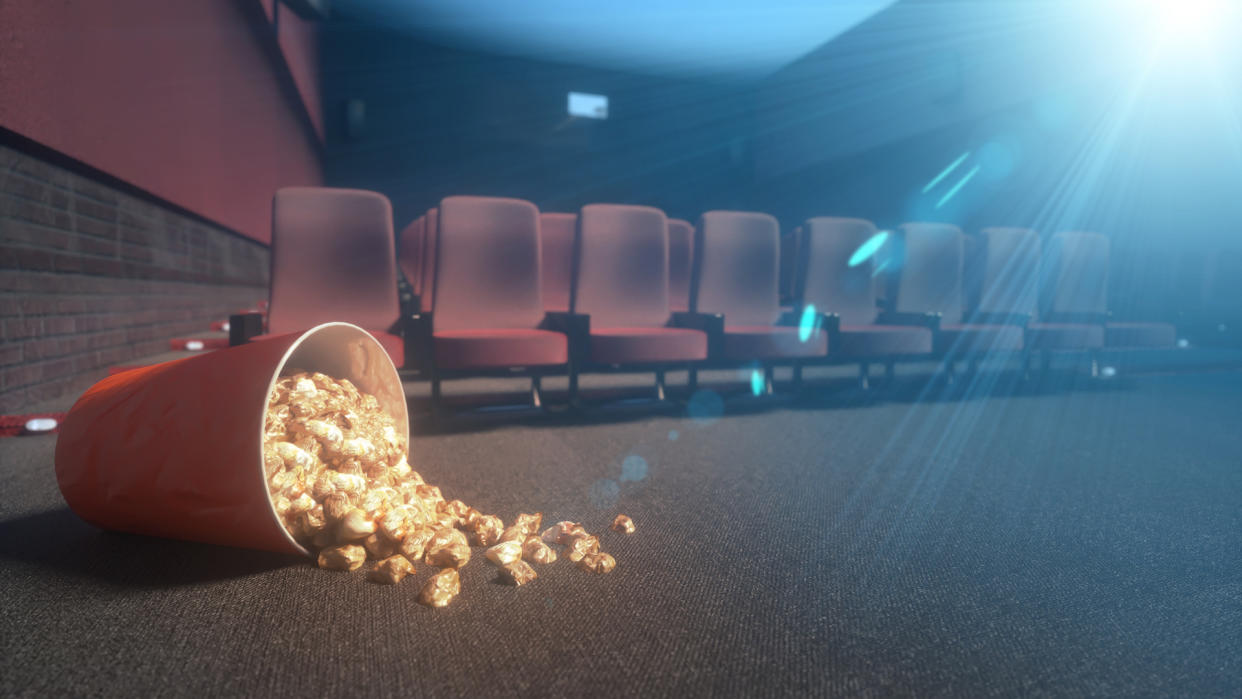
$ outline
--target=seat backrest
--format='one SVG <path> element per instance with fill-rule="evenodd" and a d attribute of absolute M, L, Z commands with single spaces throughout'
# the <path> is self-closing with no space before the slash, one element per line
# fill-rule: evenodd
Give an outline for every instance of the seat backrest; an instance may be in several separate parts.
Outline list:
<path fill-rule="evenodd" d="M 1064 232 L 1053 235 L 1048 242 L 1044 256 L 1044 279 L 1041 297 L 1044 313 L 1051 316 L 1058 314 L 1102 314 L 1108 311 L 1107 293 L 1109 257 L 1109 240 L 1104 234 L 1085 232 Z"/>
<path fill-rule="evenodd" d="M 967 279 L 977 280 L 977 294 L 973 305 L 976 310 L 983 313 L 1036 315 L 1038 308 L 1039 275 L 1041 254 L 1039 233 L 1031 229 L 1010 227 L 990 227 L 982 230 L 977 238 L 977 248 L 967 261 Z"/>
<path fill-rule="evenodd" d="M 780 251 L 779 222 L 770 215 L 756 212 L 710 211 L 702 214 L 698 226 L 697 285 L 692 294 L 692 308 L 698 312 L 723 314 L 727 326 L 762 326 L 774 324 L 780 315 L 779 283 Z"/>
<path fill-rule="evenodd" d="M 436 251 L 439 232 L 439 209 L 433 207 L 427 211 L 424 217 L 424 242 L 422 260 L 422 293 L 420 297 L 420 307 L 423 312 L 430 312 L 434 304 L 434 299 L 436 268 Z"/>
<path fill-rule="evenodd" d="M 944 323 L 959 323 L 963 313 L 963 270 L 964 248 L 963 234 L 956 225 L 937 223 L 908 223 L 900 226 L 894 239 L 894 255 L 888 264 L 891 269 L 885 271 L 889 289 L 888 300 L 894 310 L 901 313 L 940 313 Z"/>
<path fill-rule="evenodd" d="M 543 318 L 539 212 L 532 203 L 515 199 L 469 196 L 452 196 L 440 202 L 433 323 L 435 330 L 534 328 Z"/>
<path fill-rule="evenodd" d="M 693 262 L 694 240 L 694 226 L 688 222 L 680 219 L 668 219 L 669 245 L 669 302 L 671 311 L 688 311 Z"/>
<path fill-rule="evenodd" d="M 792 231 L 780 236 L 780 279 L 779 284 L 781 301 L 792 301 L 797 294 L 801 280 L 799 276 L 802 271 L 800 249 L 803 237 L 803 227 L 797 227 Z"/>
<path fill-rule="evenodd" d="M 873 223 L 862 219 L 827 217 L 815 217 L 807 220 L 801 228 L 801 241 L 798 246 L 802 253 L 802 261 L 799 305 L 813 304 L 817 312 L 838 314 L 843 325 L 867 325 L 875 322 L 878 312 L 876 303 L 878 287 L 875 277 L 877 251 L 866 249 L 877 245 L 879 240 L 888 245 L 888 235 L 880 239 Z"/>
<path fill-rule="evenodd" d="M 593 204 L 582 207 L 579 215 L 575 247 L 577 259 L 571 302 L 571 310 L 590 315 L 592 328 L 615 327 L 655 327 L 667 325 L 670 315 L 668 297 L 668 229 L 666 215 L 657 208 L 627 205 Z"/>
<path fill-rule="evenodd" d="M 397 246 L 397 259 L 398 265 L 413 293 L 422 294 L 424 240 L 425 234 L 425 216 L 420 216 L 409 224 L 401 231 Z"/>
<path fill-rule="evenodd" d="M 310 187 L 291 187 L 278 190 L 274 196 L 271 253 L 271 291 L 268 315 L 269 332 L 276 334 L 300 331 L 328 321 L 347 321 L 369 330 L 388 331 L 400 318 L 391 205 L 385 196 L 371 191 Z"/>
<path fill-rule="evenodd" d="M 568 312 L 573 262 L 573 244 L 577 215 L 565 213 L 540 213 L 540 231 L 542 250 L 542 288 L 544 308 L 549 311 Z"/>

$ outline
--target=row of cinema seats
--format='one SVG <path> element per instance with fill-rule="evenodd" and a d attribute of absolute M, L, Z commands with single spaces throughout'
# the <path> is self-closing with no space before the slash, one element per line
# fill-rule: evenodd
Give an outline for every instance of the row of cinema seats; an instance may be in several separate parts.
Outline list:
<path fill-rule="evenodd" d="M 803 365 L 858 362 L 864 382 L 869 362 L 883 363 L 890 373 L 897 360 L 938 358 L 951 372 L 955 361 L 1001 355 L 1028 357 L 1034 352 L 1093 352 L 1104 347 L 1158 347 L 1174 345 L 1174 328 L 1160 323 L 1111 323 L 1107 313 L 1108 239 L 1095 233 L 1060 233 L 1043 245 L 1037 232 L 997 227 L 969 237 L 949 224 L 912 223 L 884 233 L 865 220 L 821 217 L 808 220 L 796 231 L 796 250 L 783 250 L 778 220 L 762 212 L 706 211 L 695 226 L 645 206 L 591 204 L 576 214 L 540 213 L 532 203 L 511 198 L 450 196 L 404 229 L 395 245 L 390 204 L 381 194 L 356 190 L 287 187 L 274 198 L 268 334 L 292 333 L 326 321 L 348 320 L 373 332 L 399 367 L 430 379 L 436 403 L 443 379 L 491 375 L 531 377 L 532 403 L 541 404 L 540 377 L 568 374 L 571 401 L 576 400 L 579 374 L 619 370 L 655 372 L 657 397 L 664 397 L 664 371 L 689 368 L 692 390 L 698 368 L 762 367 L 765 391 L 770 391 L 773 366 L 791 365 L 799 382 Z M 261 332 L 256 318 L 237 316 L 231 322 L 231 342 L 244 342 Z M 781 306 L 781 264 L 792 271 L 792 304 Z M 403 313 L 398 295 L 398 266 L 415 297 Z"/>

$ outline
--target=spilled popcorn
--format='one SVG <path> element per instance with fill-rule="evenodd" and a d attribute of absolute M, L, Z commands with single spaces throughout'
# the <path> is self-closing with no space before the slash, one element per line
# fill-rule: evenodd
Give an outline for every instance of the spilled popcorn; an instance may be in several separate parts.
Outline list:
<path fill-rule="evenodd" d="M 320 568 L 354 572 L 367 565 L 366 578 L 380 584 L 398 584 L 424 564 L 434 572 L 419 591 L 418 602 L 431 607 L 446 607 L 461 592 L 458 570 L 472 559 L 471 546 L 486 548 L 485 557 L 499 568 L 500 578 L 518 587 L 538 577 L 530 563 L 548 565 L 559 558 L 555 546 L 581 569 L 596 573 L 610 573 L 617 561 L 600 550 L 600 540 L 575 522 L 563 521 L 541 532 L 542 514 L 521 514 L 508 526 L 496 515 L 484 514 L 458 500 L 445 500 L 439 488 L 426 483 L 407 461 L 407 443 L 375 397 L 359 391 L 349 380 L 336 380 L 324 374 L 297 371 L 278 379 L 269 400 L 264 433 L 264 467 L 273 506 L 290 536 L 317 555 Z M 629 534 L 635 530 L 630 517 L 619 515 L 611 528 Z"/>

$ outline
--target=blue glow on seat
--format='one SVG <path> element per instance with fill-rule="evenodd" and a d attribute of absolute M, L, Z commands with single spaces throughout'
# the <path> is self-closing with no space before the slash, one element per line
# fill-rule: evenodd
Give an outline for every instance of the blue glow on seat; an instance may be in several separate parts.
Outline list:
<path fill-rule="evenodd" d="M 886 231 L 880 231 L 864 242 L 851 256 L 848 262 L 848 266 L 852 267 L 856 267 L 874 256 L 883 246 L 887 241 L 890 234 Z"/>
<path fill-rule="evenodd" d="M 799 325 L 799 340 L 804 343 L 809 341 L 817 329 L 818 319 L 818 314 L 814 304 L 807 304 L 801 315 Z"/>

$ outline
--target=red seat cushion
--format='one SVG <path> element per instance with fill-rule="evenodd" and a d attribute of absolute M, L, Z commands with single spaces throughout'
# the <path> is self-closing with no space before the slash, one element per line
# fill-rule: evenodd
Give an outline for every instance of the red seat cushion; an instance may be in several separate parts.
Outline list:
<path fill-rule="evenodd" d="M 788 358 L 799 357 L 823 357 L 828 349 L 827 333 L 813 333 L 804 343 L 799 336 L 799 328 L 780 326 L 726 326 L 723 344 L 723 353 L 727 358 L 737 360 Z"/>
<path fill-rule="evenodd" d="M 1108 322 L 1105 327 L 1105 343 L 1108 347 L 1129 348 L 1154 348 L 1173 347 L 1176 343 L 1176 330 L 1174 326 L 1167 323 L 1151 322 Z"/>
<path fill-rule="evenodd" d="M 1104 342 L 1104 327 L 1097 325 L 1074 323 L 1052 323 L 1034 322 L 1027 325 L 1027 344 L 1030 349 L 1043 350 L 1077 350 L 1103 347 Z"/>
<path fill-rule="evenodd" d="M 401 337 L 386 332 L 371 330 L 367 330 L 379 343 L 392 360 L 395 366 L 399 369 L 403 367 L 404 363 L 404 343 Z M 276 333 L 270 333 L 252 338 L 251 341 L 259 341 L 269 339 L 281 335 Z"/>
<path fill-rule="evenodd" d="M 1020 326 L 996 324 L 942 324 L 941 329 L 941 346 L 938 351 L 954 353 L 977 353 L 1018 351 L 1023 348 L 1023 331 Z"/>
<path fill-rule="evenodd" d="M 881 325 L 844 325 L 840 327 L 839 346 L 833 347 L 833 351 L 842 356 L 851 357 L 896 356 L 930 354 L 933 348 L 933 337 L 930 329 L 924 327 Z"/>
<path fill-rule="evenodd" d="M 438 331 L 434 333 L 435 359 L 438 369 L 463 369 L 544 366 L 564 364 L 568 361 L 568 349 L 566 336 L 562 333 L 536 329 L 496 329 L 492 330 L 462 330 Z"/>
<path fill-rule="evenodd" d="M 707 357 L 707 335 L 701 331 L 690 329 L 662 327 L 616 327 L 612 328 L 592 328 L 590 339 L 590 355 L 592 361 L 605 364 L 620 364 L 674 362 L 702 360 Z"/>

